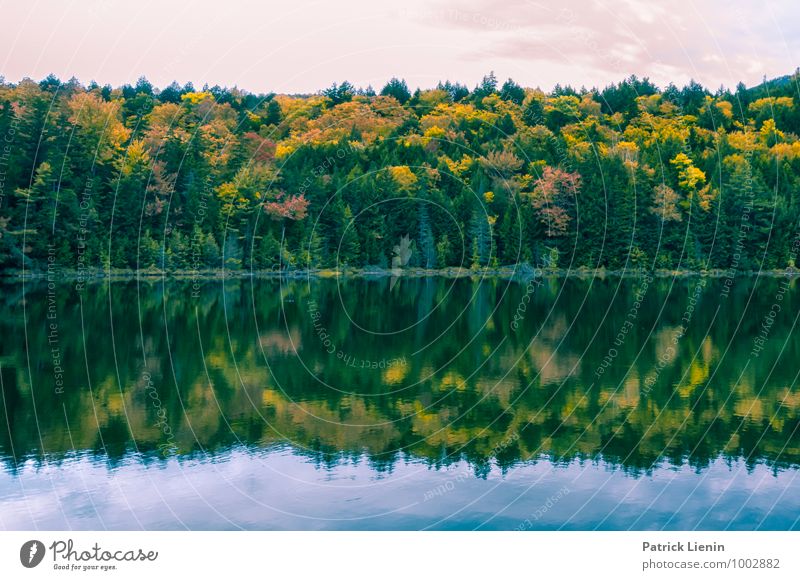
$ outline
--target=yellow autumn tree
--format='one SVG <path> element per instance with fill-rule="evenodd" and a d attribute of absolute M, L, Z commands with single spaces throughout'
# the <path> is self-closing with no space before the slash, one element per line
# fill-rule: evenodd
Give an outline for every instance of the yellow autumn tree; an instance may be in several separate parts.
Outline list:
<path fill-rule="evenodd" d="M 404 165 L 405 166 L 394 166 L 389 168 L 389 171 L 399 190 L 407 193 L 412 191 L 418 180 L 417 176 L 413 173 L 409 167 Z"/>
<path fill-rule="evenodd" d="M 95 149 L 96 161 L 103 162 L 111 160 L 130 136 L 130 130 L 125 127 L 120 117 L 121 101 L 106 101 L 93 92 L 76 92 L 67 103 L 69 114 L 69 122 L 76 127 L 79 138 L 85 141 L 88 148 Z"/>
<path fill-rule="evenodd" d="M 691 203 L 691 200 L 696 196 L 698 204 L 703 211 L 709 211 L 714 195 L 709 185 L 706 185 L 706 176 L 704 172 L 695 166 L 690 158 L 685 153 L 680 153 L 669 162 L 678 170 L 678 183 L 680 187 L 687 195 L 687 203 Z"/>

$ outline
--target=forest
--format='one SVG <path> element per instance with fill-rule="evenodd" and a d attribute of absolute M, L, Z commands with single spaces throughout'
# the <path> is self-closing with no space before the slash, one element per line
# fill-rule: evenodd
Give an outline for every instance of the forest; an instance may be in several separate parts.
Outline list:
<path fill-rule="evenodd" d="M 795 267 L 800 219 L 800 71 L 753 86 L 711 91 L 696 83 L 662 88 L 634 76 L 599 90 L 557 86 L 548 93 L 488 75 L 473 89 L 448 81 L 428 90 L 410 90 L 405 80 L 393 78 L 379 91 L 342 82 L 312 95 L 252 94 L 239 89 L 172 84 L 159 90 L 145 79 L 117 88 L 49 78 L 10 83 L 0 78 L 0 269 L 7 271 L 156 271 L 354 269 L 406 266 L 422 268 L 488 268 L 526 263 L 564 269 L 778 271 Z"/>

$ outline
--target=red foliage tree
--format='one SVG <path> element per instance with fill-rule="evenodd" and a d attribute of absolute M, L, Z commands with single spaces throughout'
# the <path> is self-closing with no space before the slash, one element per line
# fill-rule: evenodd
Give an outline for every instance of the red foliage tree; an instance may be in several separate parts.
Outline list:
<path fill-rule="evenodd" d="M 547 228 L 547 237 L 557 237 L 566 233 L 571 219 L 570 210 L 575 204 L 575 198 L 580 187 L 580 174 L 567 172 L 557 168 L 545 167 L 542 175 L 535 183 L 534 191 L 531 195 L 531 203 L 537 214 L 540 222 Z"/>
<path fill-rule="evenodd" d="M 279 192 L 273 200 L 264 202 L 263 206 L 266 213 L 274 220 L 281 222 L 281 237 L 280 244 L 282 256 L 285 234 L 285 222 L 287 219 L 297 221 L 304 219 L 307 214 L 308 203 L 303 194 L 296 196 L 287 196 L 284 192 Z"/>
<path fill-rule="evenodd" d="M 277 195 L 275 199 L 264 203 L 264 210 L 270 217 L 276 220 L 290 219 L 296 221 L 304 219 L 307 214 L 308 202 L 302 194 L 298 196 L 288 196 L 282 192 Z"/>

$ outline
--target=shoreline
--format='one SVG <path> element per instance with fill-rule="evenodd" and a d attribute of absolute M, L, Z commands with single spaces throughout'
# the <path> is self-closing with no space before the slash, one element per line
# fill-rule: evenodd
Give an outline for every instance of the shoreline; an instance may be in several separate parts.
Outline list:
<path fill-rule="evenodd" d="M 191 281 L 258 278 L 263 279 L 341 278 L 345 279 L 398 277 L 413 278 L 443 277 L 448 278 L 473 278 L 528 279 L 534 277 L 557 278 L 639 278 L 647 276 L 655 278 L 687 278 L 691 277 L 714 278 L 739 277 L 800 277 L 800 270 L 793 268 L 774 270 L 731 272 L 731 270 L 674 270 L 664 269 L 650 270 L 638 269 L 614 270 L 581 268 L 571 269 L 534 268 L 526 264 L 513 266 L 473 269 L 456 267 L 439 269 L 409 268 L 398 269 L 364 268 L 273 270 L 237 270 L 217 269 L 165 271 L 156 269 L 136 270 L 129 269 L 95 270 L 59 270 L 55 277 L 58 281 L 83 282 L 163 279 Z M 0 272 L 0 282 L 48 280 L 48 271 L 28 271 L 17 270 Z"/>

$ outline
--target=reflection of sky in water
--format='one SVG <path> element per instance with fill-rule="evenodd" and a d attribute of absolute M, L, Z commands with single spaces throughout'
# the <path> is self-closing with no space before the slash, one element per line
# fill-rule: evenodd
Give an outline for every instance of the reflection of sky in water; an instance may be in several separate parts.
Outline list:
<path fill-rule="evenodd" d="M 614 529 L 757 528 L 790 529 L 800 511 L 795 475 L 800 464 L 800 397 L 796 388 L 799 348 L 793 316 L 776 317 L 765 350 L 753 358 L 753 337 L 777 290 L 776 279 L 738 280 L 730 299 L 719 299 L 721 280 L 708 281 L 688 327 L 679 330 L 697 281 L 655 279 L 631 327 L 619 338 L 642 283 L 638 280 L 548 279 L 531 298 L 522 324 L 511 330 L 525 287 L 505 280 L 402 279 L 392 291 L 388 279 L 279 283 L 271 281 L 208 283 L 196 303 L 180 299 L 192 291 L 188 281 L 159 285 L 109 284 L 82 298 L 67 288 L 58 318 L 62 340 L 60 362 L 69 383 L 61 394 L 53 389 L 53 357 L 47 334 L 48 304 L 41 285 L 23 296 L 9 291 L 12 316 L 0 317 L 0 336 L 26 336 L 26 341 L 0 341 L 0 418 L 0 528 L 220 529 L 231 528 L 317 529 L 516 528 Z M 336 348 L 330 353 L 308 313 L 312 302 Z M 797 312 L 800 290 L 796 280 L 783 300 L 785 312 Z M 153 460 L 160 445 L 171 444 L 180 459 Z M 558 468 L 532 457 L 558 458 Z M 379 368 L 361 369 L 361 361 L 374 361 Z M 474 475 L 490 465 L 486 481 Z M 361 332 L 354 323 L 383 333 Z"/>
<path fill-rule="evenodd" d="M 791 529 L 800 515 L 800 480 L 796 469 L 774 472 L 762 464 L 749 469 L 743 463 L 716 461 L 699 473 L 690 467 L 656 469 L 652 474 L 633 477 L 602 463 L 574 463 L 559 468 L 546 461 L 517 467 L 503 474 L 494 467 L 485 480 L 476 477 L 463 462 L 438 471 L 416 462 L 398 462 L 390 472 L 378 473 L 366 461 L 319 469 L 313 462 L 284 449 L 252 454 L 237 450 L 210 460 L 174 460 L 147 466 L 131 459 L 112 469 L 86 456 L 69 459 L 58 466 L 25 464 L 17 474 L 0 473 L 0 526 L 5 529 L 454 529 L 514 529 L 528 521 L 531 529 L 739 529 Z"/>

